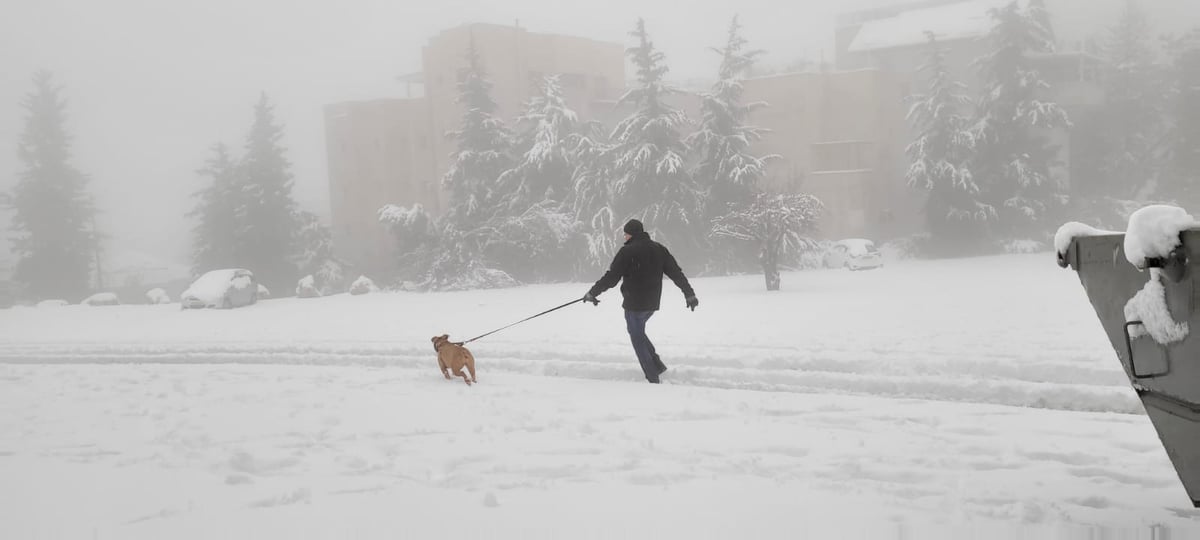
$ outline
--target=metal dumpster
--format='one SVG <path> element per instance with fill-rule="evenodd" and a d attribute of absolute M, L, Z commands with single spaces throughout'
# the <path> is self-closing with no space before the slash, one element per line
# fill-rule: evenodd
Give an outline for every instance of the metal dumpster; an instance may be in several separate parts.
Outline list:
<path fill-rule="evenodd" d="M 1125 320 L 1124 306 L 1150 279 L 1149 271 L 1140 271 L 1126 260 L 1123 246 L 1125 234 L 1075 237 L 1067 251 L 1059 256 L 1059 266 L 1069 266 L 1075 270 L 1133 387 L 1143 402 L 1146 411 L 1193 505 L 1200 508 L 1200 320 L 1197 316 L 1200 294 L 1196 282 L 1200 272 L 1200 229 L 1181 233 L 1182 246 L 1169 257 L 1148 261 L 1148 266 L 1162 268 L 1168 310 L 1175 321 L 1189 323 L 1188 338 L 1168 346 L 1160 345 L 1148 335 L 1131 339 L 1129 330 L 1141 323 Z"/>

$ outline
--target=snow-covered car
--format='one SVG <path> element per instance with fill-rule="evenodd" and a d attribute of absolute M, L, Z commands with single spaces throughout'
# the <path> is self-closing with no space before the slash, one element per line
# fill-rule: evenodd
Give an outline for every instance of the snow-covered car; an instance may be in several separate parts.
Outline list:
<path fill-rule="evenodd" d="M 825 267 L 830 268 L 846 268 L 853 271 L 878 268 L 883 266 L 883 257 L 871 240 L 861 239 L 845 239 L 834 243 L 829 250 L 825 257 Z"/>
<path fill-rule="evenodd" d="M 92 295 L 81 302 L 81 305 L 94 306 L 112 306 L 120 304 L 118 297 L 115 293 L 107 292 L 100 292 Z"/>
<path fill-rule="evenodd" d="M 257 303 L 257 284 L 251 271 L 244 269 L 221 269 L 207 272 L 192 283 L 180 296 L 181 309 L 199 309 L 208 308 L 229 309 L 251 305 Z"/>

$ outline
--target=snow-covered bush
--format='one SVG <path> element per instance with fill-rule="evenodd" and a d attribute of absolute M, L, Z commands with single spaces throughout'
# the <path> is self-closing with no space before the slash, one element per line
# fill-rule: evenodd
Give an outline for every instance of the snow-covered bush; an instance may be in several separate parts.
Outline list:
<path fill-rule="evenodd" d="M 929 256 L 929 246 L 933 237 L 927 233 L 922 233 L 887 241 L 878 249 L 886 262 L 891 262 L 903 260 L 925 258 Z"/>
<path fill-rule="evenodd" d="M 379 290 L 373 281 L 364 275 L 360 275 L 350 286 L 348 292 L 352 295 L 359 295 L 376 292 Z"/>
<path fill-rule="evenodd" d="M 1015 239 L 1004 242 L 1002 247 L 1005 253 L 1010 254 L 1031 254 L 1049 251 L 1049 246 L 1045 243 L 1037 240 L 1029 239 Z"/>
<path fill-rule="evenodd" d="M 489 262 L 521 282 L 561 281 L 569 278 L 576 262 L 571 255 L 573 243 L 579 236 L 580 225 L 570 214 L 560 210 L 555 202 L 548 201 L 532 206 L 519 215 L 508 217 L 499 217 L 483 230 L 486 234 L 481 235 L 482 243 L 482 253 Z"/>
<path fill-rule="evenodd" d="M 148 291 L 145 295 L 148 303 L 157 305 L 162 304 L 170 304 L 171 300 L 169 295 L 163 288 L 155 288 Z"/>
<path fill-rule="evenodd" d="M 753 243 L 760 250 L 760 261 L 768 290 L 780 290 L 780 274 L 779 270 L 780 256 L 789 253 L 815 249 L 815 242 L 806 235 L 815 231 L 824 206 L 816 197 L 804 194 L 764 194 L 758 195 L 754 203 L 746 207 L 736 209 L 714 221 L 713 236 Z"/>
<path fill-rule="evenodd" d="M 260 282 L 257 286 L 257 299 L 262 300 L 271 298 L 271 294 L 268 288 Z"/>
<path fill-rule="evenodd" d="M 315 281 L 313 275 L 307 275 L 300 279 L 297 285 L 296 294 L 298 298 L 313 298 L 321 296 L 315 285 Z"/>

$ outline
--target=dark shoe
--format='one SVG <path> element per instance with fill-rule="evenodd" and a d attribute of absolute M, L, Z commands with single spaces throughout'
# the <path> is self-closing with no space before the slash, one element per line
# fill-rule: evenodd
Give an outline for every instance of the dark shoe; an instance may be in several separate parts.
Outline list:
<path fill-rule="evenodd" d="M 661 384 L 661 381 L 657 379 L 653 379 L 655 380 L 648 380 L 649 383 L 654 384 Z"/>

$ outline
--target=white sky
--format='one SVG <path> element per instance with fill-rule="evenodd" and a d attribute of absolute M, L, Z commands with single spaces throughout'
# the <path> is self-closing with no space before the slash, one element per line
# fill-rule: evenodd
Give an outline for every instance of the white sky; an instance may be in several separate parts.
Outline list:
<path fill-rule="evenodd" d="M 708 47 L 720 44 L 730 15 L 740 13 L 752 45 L 769 51 L 765 63 L 785 63 L 798 57 L 819 58 L 832 39 L 835 14 L 868 4 L 894 3 L 900 0 L 735 0 L 700 2 L 652 0 L 611 0 L 583 2 L 556 0 L 441 0 L 426 3 L 400 0 L 5 0 L 0 23 L 0 189 L 10 188 L 20 168 L 14 148 L 24 120 L 18 101 L 30 90 L 32 73 L 40 67 L 53 70 L 69 101 L 69 129 L 75 136 L 76 166 L 90 175 L 112 251 L 139 250 L 186 261 L 190 225 L 182 216 L 192 206 L 188 195 L 202 185 L 194 171 L 202 165 L 210 145 L 220 140 L 239 148 L 251 120 L 252 106 L 261 90 L 269 93 L 283 122 L 296 178 L 296 195 L 303 207 L 328 215 L 322 105 L 336 101 L 397 96 L 404 90 L 392 80 L 397 74 L 420 70 L 420 47 L 440 29 L 468 22 L 519 23 L 532 31 L 571 34 L 624 43 L 638 15 L 644 17 L 657 45 L 666 53 L 674 79 L 706 77 L 717 68 Z M 0 230 L 6 238 L 12 223 L 2 215 Z"/>

